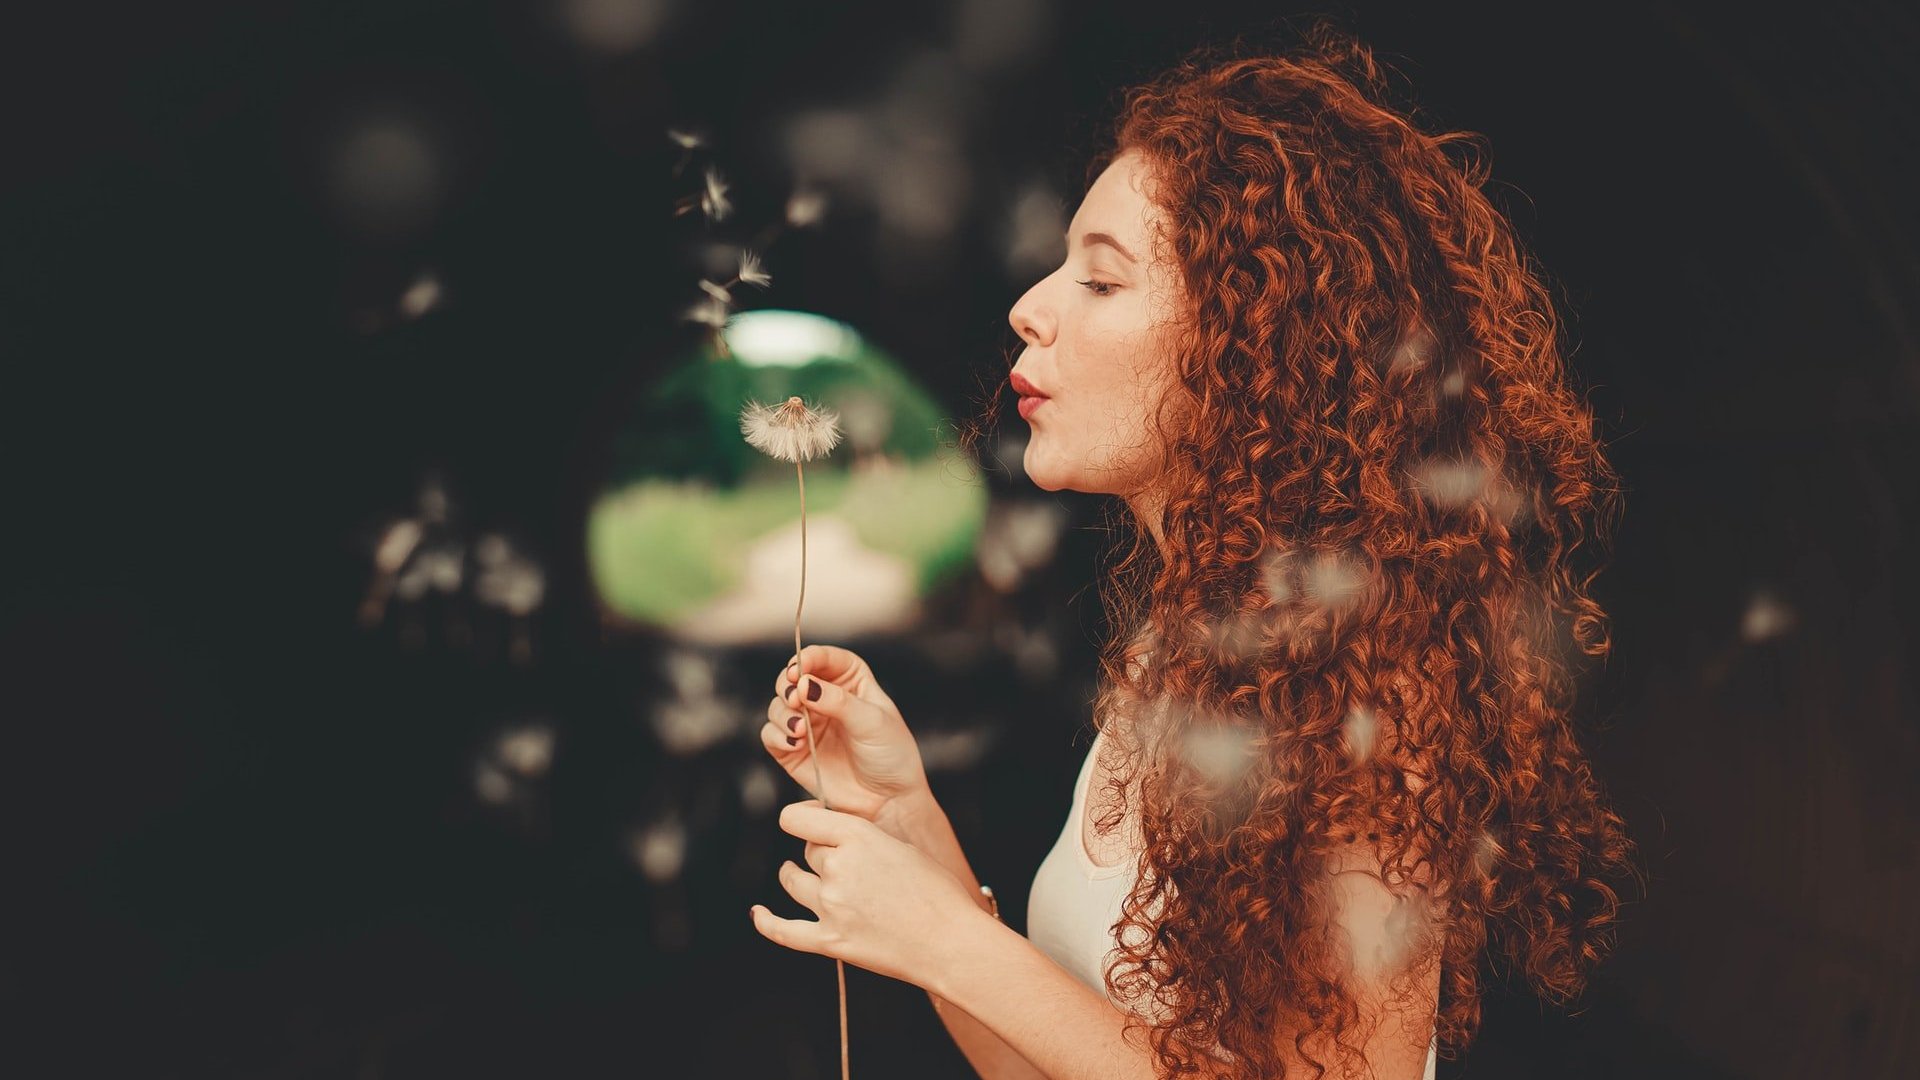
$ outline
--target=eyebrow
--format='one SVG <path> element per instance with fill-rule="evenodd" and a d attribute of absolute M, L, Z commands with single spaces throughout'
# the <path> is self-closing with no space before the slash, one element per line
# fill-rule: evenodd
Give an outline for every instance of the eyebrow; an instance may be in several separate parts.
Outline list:
<path fill-rule="evenodd" d="M 1130 262 L 1137 262 L 1133 254 L 1111 235 L 1103 232 L 1091 232 L 1083 235 L 1082 240 L 1083 247 L 1104 243 L 1112 247 Z"/>

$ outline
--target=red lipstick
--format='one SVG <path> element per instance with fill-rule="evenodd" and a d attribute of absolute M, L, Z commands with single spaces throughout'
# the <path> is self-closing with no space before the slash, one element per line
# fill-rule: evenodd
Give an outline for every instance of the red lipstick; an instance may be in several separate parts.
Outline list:
<path fill-rule="evenodd" d="M 1048 397 L 1023 376 L 1017 372 L 1012 372 L 1009 380 L 1012 387 L 1019 395 L 1018 410 L 1023 419 L 1030 419 L 1033 413 Z"/>

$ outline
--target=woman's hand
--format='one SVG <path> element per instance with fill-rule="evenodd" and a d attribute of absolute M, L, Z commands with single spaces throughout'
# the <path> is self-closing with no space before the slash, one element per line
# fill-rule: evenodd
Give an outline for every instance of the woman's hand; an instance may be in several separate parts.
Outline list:
<path fill-rule="evenodd" d="M 808 645 L 776 680 L 776 695 L 767 708 L 769 722 L 762 730 L 762 743 L 792 779 L 817 800 L 815 764 L 810 755 L 817 755 L 820 784 L 826 788 L 825 801 L 833 808 L 875 822 L 890 805 L 905 805 L 908 799 L 926 793 L 928 784 L 917 744 L 894 703 L 882 689 L 864 660 L 851 651 L 834 645 Z"/>
<path fill-rule="evenodd" d="M 765 937 L 788 948 L 833 957 L 891 978 L 926 987 L 951 961 L 950 951 L 968 938 L 962 932 L 970 919 L 991 917 L 961 881 L 915 847 L 893 837 L 863 818 L 822 807 L 817 799 L 784 806 L 778 820 L 783 830 L 808 841 L 803 852 L 812 874 L 790 861 L 781 863 L 778 879 L 794 899 L 817 915 L 818 921 L 779 918 L 763 905 L 752 905 L 753 926 Z"/>

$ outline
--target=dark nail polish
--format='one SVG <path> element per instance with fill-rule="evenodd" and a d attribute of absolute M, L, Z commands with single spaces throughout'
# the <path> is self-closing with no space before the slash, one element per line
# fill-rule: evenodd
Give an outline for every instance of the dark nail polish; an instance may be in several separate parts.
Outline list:
<path fill-rule="evenodd" d="M 797 734 L 801 731 L 802 718 L 796 715 L 789 718 L 788 725 L 791 732 Z"/>
<path fill-rule="evenodd" d="M 785 738 L 790 747 L 797 747 L 798 741 L 794 736 L 790 735 Z"/>
<path fill-rule="evenodd" d="M 792 697 L 795 687 L 795 683 L 789 682 L 782 692 L 782 697 L 788 699 Z"/>
<path fill-rule="evenodd" d="M 822 690 L 821 685 L 817 680 L 810 680 L 808 687 L 807 697 L 809 701 L 816 701 L 820 698 Z"/>

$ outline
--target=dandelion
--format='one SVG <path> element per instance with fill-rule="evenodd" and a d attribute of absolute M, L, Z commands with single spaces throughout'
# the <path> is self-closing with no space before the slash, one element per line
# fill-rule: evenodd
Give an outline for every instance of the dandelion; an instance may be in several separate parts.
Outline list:
<path fill-rule="evenodd" d="M 792 396 L 776 407 L 749 401 L 741 412 L 740 428 L 750 446 L 774 458 L 795 463 L 800 505 L 801 568 L 799 598 L 795 615 L 795 658 L 802 654 L 800 619 L 804 603 L 806 560 L 806 523 L 804 493 L 804 462 L 829 454 L 840 440 L 837 415 L 830 410 L 810 408 L 800 396 Z M 813 740 L 814 727 L 804 693 L 795 695 L 798 706 L 806 718 L 804 729 L 815 778 L 814 788 L 824 808 L 831 809 L 821 776 L 821 771 Z M 850 1075 L 845 970 L 844 961 L 836 957 L 839 992 L 842 1071 L 843 1080 Z"/>
<path fill-rule="evenodd" d="M 825 456 L 839 443 L 838 415 L 829 410 L 809 408 L 800 397 L 794 396 L 776 407 L 749 401 L 741 415 L 741 431 L 750 445 L 764 453 L 779 460 L 798 463 Z M 804 478 L 801 481 L 804 552 Z"/>

